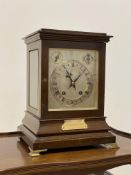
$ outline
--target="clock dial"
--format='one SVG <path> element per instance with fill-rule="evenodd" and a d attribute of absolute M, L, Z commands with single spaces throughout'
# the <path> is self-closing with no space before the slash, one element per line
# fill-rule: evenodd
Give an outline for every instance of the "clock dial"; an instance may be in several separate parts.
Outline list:
<path fill-rule="evenodd" d="M 98 97 L 98 53 L 97 51 L 77 49 L 56 49 L 53 48 L 49 49 L 49 79 L 48 90 L 49 94 L 48 99 L 48 106 L 50 111 L 55 110 L 82 110 L 97 109 Z M 56 63 L 52 57 L 52 55 L 56 55 L 57 52 L 61 57 L 60 56 L 59 62 Z"/>
<path fill-rule="evenodd" d="M 65 106 L 73 106 L 83 102 L 85 99 L 89 97 L 92 91 L 93 87 L 93 83 L 91 74 L 87 68 L 82 64 L 79 61 L 73 60 L 70 61 L 62 64 L 55 68 L 51 75 L 51 78 L 50 87 L 52 95 L 54 96 L 57 101 Z"/>

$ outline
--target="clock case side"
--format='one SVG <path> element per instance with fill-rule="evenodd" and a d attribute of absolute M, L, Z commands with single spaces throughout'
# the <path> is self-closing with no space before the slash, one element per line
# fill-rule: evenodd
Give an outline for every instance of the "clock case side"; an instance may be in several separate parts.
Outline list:
<path fill-rule="evenodd" d="M 98 35 L 98 38 L 93 36 L 92 37 L 93 40 L 91 42 L 91 35 L 89 35 L 89 40 L 83 42 L 83 38 L 81 37 L 76 40 L 76 37 L 70 38 L 66 36 L 60 35 L 57 39 L 50 34 L 50 38 L 48 31 L 48 39 L 46 34 L 44 33 L 39 32 L 28 37 L 25 40 L 27 44 L 27 48 L 31 49 L 31 47 L 39 46 L 40 55 L 39 60 L 39 72 L 40 76 L 39 83 L 40 88 L 39 109 L 39 113 L 37 113 L 33 110 L 27 105 L 27 109 L 26 114 L 23 120 L 23 125 L 20 126 L 20 129 L 23 133 L 22 139 L 28 144 L 31 149 L 41 149 L 46 148 L 50 149 L 55 148 L 71 147 L 76 146 L 81 146 L 115 142 L 115 138 L 109 131 L 110 129 L 108 125 L 105 120 L 104 113 L 104 89 L 105 73 L 103 74 L 105 71 L 105 53 L 107 38 L 109 42 L 110 37 Z M 100 70 L 101 77 L 100 75 L 101 88 L 99 85 L 99 96 L 101 96 L 97 113 L 96 112 L 78 111 L 74 112 L 70 111 L 49 112 L 48 109 L 48 58 L 49 48 L 74 48 L 78 49 L 83 48 L 93 48 L 91 47 L 99 49 L 102 60 L 102 66 Z M 68 130 L 66 131 L 62 130 L 62 125 L 64 124 L 64 120 L 67 119 L 72 120 L 79 119 L 83 117 L 85 121 L 88 125 L 88 129 L 84 129 Z M 106 38 L 106 40 L 103 41 L 103 38 Z M 62 39 L 65 37 L 66 41 Z M 96 42 L 95 37 L 97 40 Z"/>
<path fill-rule="evenodd" d="M 26 97 L 26 111 L 28 111 L 34 115 L 39 118 L 41 118 L 41 57 L 42 59 L 41 55 L 42 51 L 41 45 L 42 47 L 41 40 L 38 40 L 38 41 L 31 43 L 27 45 L 27 76 L 26 74 L 27 78 L 27 85 L 26 94 L 27 92 Z M 39 65 L 33 65 L 38 67 L 33 67 L 38 69 L 37 70 L 33 70 L 33 74 L 37 74 L 37 82 L 32 81 L 37 85 L 35 85 L 37 89 L 36 88 L 36 93 L 37 99 L 35 99 L 36 101 L 36 106 L 32 106 L 30 103 L 31 98 L 30 100 L 30 95 L 34 95 L 30 93 L 31 88 L 29 88 L 35 84 L 32 84 L 31 86 L 30 81 L 31 75 L 29 74 L 31 74 L 30 70 L 31 65 L 30 66 L 31 62 L 32 58 L 31 59 L 30 53 L 36 51 L 37 51 L 38 56 L 33 59 L 37 59 L 37 63 Z M 34 63 L 31 64 L 36 64 L 36 62 Z M 33 76 L 32 79 L 34 78 Z"/>

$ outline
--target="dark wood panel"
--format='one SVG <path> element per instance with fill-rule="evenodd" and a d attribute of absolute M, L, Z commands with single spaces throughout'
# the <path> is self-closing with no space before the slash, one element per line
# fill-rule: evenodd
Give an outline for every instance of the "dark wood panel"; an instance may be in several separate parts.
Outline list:
<path fill-rule="evenodd" d="M 52 149 L 65 148 L 69 148 L 74 147 L 75 150 L 75 147 L 95 145 L 99 144 L 110 143 L 114 143 L 115 141 L 115 137 L 110 132 L 104 131 L 102 132 L 98 131 L 94 132 L 77 134 L 78 133 L 73 134 L 69 134 L 46 136 L 36 136 L 29 130 L 25 127 L 21 125 L 20 128 L 23 133 L 23 135 L 21 138 L 25 141 L 27 145 L 29 145 L 31 149 L 35 150 L 44 149 Z"/>
<path fill-rule="evenodd" d="M 73 31 L 60 30 L 48 29 L 42 29 L 40 30 L 39 30 L 29 35 L 24 38 L 26 43 L 28 44 L 35 41 L 39 40 L 41 38 L 46 40 L 50 40 L 51 39 L 56 40 L 58 39 L 64 41 L 75 41 L 79 42 L 81 41 L 92 42 L 90 41 L 95 42 L 93 41 L 98 42 L 108 42 L 112 36 L 105 35 L 107 34 L 105 33 L 95 33 L 89 32 Z"/>
<path fill-rule="evenodd" d="M 57 119 L 49 120 L 40 120 L 32 115 L 31 113 L 27 112 L 26 111 L 26 115 L 24 119 L 23 120 L 24 125 L 36 135 L 42 136 L 49 135 L 67 134 L 80 133 L 82 133 L 87 132 L 85 133 L 100 131 L 108 131 L 109 129 L 109 127 L 105 121 L 105 117 L 90 117 L 85 119 L 86 125 L 87 123 L 88 128 L 83 130 L 82 129 L 76 130 L 68 130 L 66 131 L 62 130 L 62 125 L 64 124 L 64 120 L 63 119 L 55 120 Z"/>

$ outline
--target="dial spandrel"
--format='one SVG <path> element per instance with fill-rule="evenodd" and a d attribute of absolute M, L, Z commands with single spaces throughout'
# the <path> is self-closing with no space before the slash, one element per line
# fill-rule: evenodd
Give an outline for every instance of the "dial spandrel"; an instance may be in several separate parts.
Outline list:
<path fill-rule="evenodd" d="M 94 50 L 72 49 L 50 48 L 49 51 L 49 74 L 48 95 L 48 109 L 49 111 L 70 110 L 86 110 L 97 109 L 98 103 L 98 51 Z"/>

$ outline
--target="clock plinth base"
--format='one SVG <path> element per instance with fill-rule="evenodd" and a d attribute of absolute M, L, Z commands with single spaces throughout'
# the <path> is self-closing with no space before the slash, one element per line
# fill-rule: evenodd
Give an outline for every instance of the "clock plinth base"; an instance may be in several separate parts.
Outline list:
<path fill-rule="evenodd" d="M 106 122 L 105 119 L 107 119 L 103 116 L 104 117 L 96 117 L 80 118 L 72 119 L 67 121 L 67 120 L 58 119 L 46 120 L 41 120 L 37 117 L 30 113 L 27 110 L 25 116 L 23 120 L 23 124 L 19 127 L 23 134 L 22 138 L 27 145 L 33 150 L 52 149 L 62 148 L 75 147 L 86 146 L 102 144 L 111 143 L 115 143 L 115 136 L 113 135 L 109 132 L 110 128 Z M 68 124 L 68 129 L 70 129 L 71 130 L 65 130 L 64 126 L 66 125 L 64 124 Z M 80 130 L 80 126 L 84 128 L 83 129 L 81 128 Z M 81 126 L 81 122 L 82 120 L 82 124 Z M 75 124 L 75 128 L 74 130 L 74 126 Z M 70 124 L 70 128 L 69 127 Z"/>
<path fill-rule="evenodd" d="M 28 129 L 23 125 L 22 125 L 19 127 L 23 134 L 24 135 L 20 138 L 33 150 L 50 149 L 66 148 L 71 147 L 75 147 L 86 146 L 102 144 L 111 143 L 115 143 L 115 136 L 113 136 L 110 132 L 104 131 L 100 131 L 92 133 L 88 133 L 70 134 L 65 134 L 49 136 L 37 136 L 35 135 Z"/>

